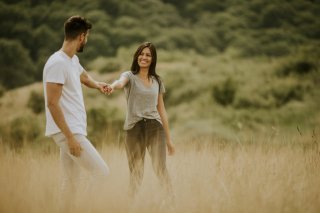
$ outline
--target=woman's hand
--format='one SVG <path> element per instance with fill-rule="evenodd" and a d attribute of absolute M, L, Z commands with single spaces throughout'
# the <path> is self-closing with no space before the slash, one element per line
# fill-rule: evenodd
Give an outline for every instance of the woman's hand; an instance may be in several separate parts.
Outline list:
<path fill-rule="evenodd" d="M 173 155 L 175 154 L 175 148 L 172 142 L 170 141 L 168 141 L 167 144 L 168 151 L 168 155 L 172 156 Z"/>
<path fill-rule="evenodd" d="M 104 82 L 97 82 L 97 88 L 101 93 L 106 94 L 110 94 L 111 87 L 110 86 L 110 85 Z"/>

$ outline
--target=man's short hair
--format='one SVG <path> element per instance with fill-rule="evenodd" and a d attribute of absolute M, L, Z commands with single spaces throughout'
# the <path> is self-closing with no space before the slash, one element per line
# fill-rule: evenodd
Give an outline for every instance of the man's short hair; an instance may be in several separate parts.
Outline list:
<path fill-rule="evenodd" d="M 88 30 L 92 28 L 92 24 L 86 19 L 84 17 L 78 16 L 72 16 L 66 20 L 64 24 L 65 36 L 65 40 L 73 40 L 79 35 L 83 33 L 87 33 Z"/>

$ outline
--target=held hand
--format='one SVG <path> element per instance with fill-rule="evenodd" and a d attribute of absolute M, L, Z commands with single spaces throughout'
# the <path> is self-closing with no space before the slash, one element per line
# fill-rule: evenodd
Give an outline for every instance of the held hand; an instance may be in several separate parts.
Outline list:
<path fill-rule="evenodd" d="M 114 89 L 113 87 L 109 85 L 109 87 L 107 93 L 109 95 L 113 93 Z"/>
<path fill-rule="evenodd" d="M 105 94 L 109 94 L 110 89 L 110 85 L 106 84 L 108 83 L 102 82 L 97 82 L 98 89 L 101 93 Z"/>
<path fill-rule="evenodd" d="M 175 148 L 172 142 L 168 142 L 170 143 L 167 143 L 168 153 L 169 156 L 171 156 L 175 154 Z"/>
<path fill-rule="evenodd" d="M 68 143 L 70 154 L 76 157 L 79 157 L 81 153 L 82 149 L 79 142 L 73 137 L 69 139 L 68 138 Z"/>
<path fill-rule="evenodd" d="M 111 95 L 109 94 L 113 93 L 114 90 L 112 86 L 111 85 L 107 85 L 105 86 L 104 87 L 104 94 Z"/>

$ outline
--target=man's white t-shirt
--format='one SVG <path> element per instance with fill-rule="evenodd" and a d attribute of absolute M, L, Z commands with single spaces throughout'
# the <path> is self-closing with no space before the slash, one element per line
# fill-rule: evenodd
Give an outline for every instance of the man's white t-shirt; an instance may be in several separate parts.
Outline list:
<path fill-rule="evenodd" d="M 44 92 L 45 100 L 46 124 L 46 128 L 45 135 L 48 136 L 61 132 L 61 131 L 54 121 L 50 112 L 47 106 L 46 83 L 49 82 L 54 83 L 63 84 L 62 90 L 62 94 L 60 98 L 59 103 L 65 118 L 67 124 L 73 134 L 81 134 L 86 136 L 87 134 L 86 128 L 87 124 L 86 119 L 86 114 L 83 97 L 82 89 L 80 80 L 80 76 L 84 69 L 81 65 L 77 56 L 75 55 L 71 58 L 67 55 L 61 50 L 60 50 L 51 55 L 44 67 L 43 76 Z"/>

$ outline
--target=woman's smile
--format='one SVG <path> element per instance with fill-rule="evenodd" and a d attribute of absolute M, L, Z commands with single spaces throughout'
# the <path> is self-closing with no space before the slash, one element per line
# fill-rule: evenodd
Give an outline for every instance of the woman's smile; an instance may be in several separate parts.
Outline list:
<path fill-rule="evenodd" d="M 139 66 L 144 68 L 149 67 L 152 61 L 152 57 L 150 49 L 146 47 L 147 48 L 144 48 L 138 57 L 138 62 Z"/>

